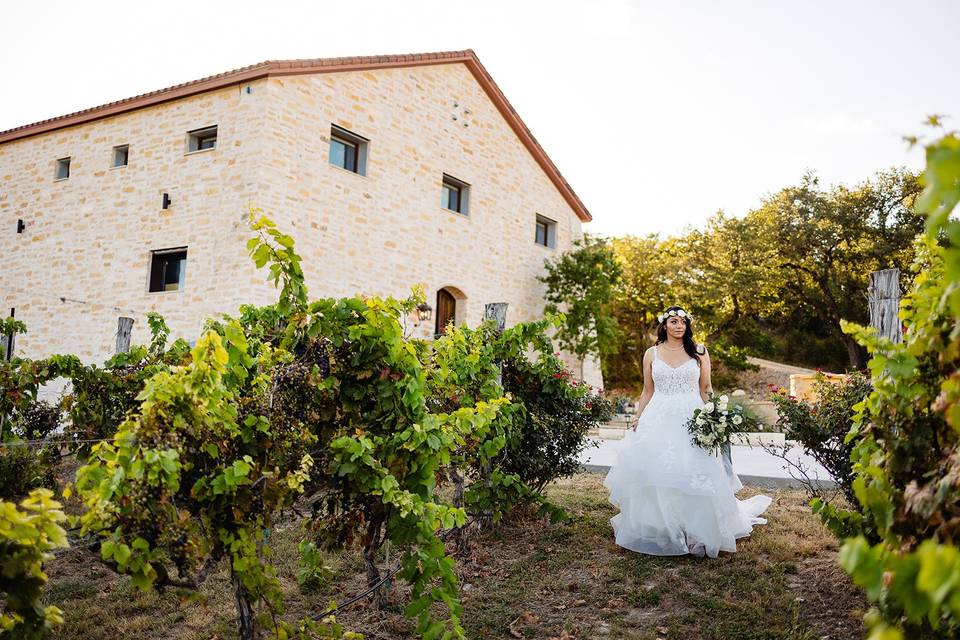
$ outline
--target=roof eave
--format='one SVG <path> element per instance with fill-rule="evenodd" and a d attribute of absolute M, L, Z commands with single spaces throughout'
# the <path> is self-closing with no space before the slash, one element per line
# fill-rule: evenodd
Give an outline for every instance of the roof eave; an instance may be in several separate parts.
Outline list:
<path fill-rule="evenodd" d="M 329 73 L 461 63 L 465 64 L 512 129 L 580 219 L 585 222 L 592 220 L 592 216 L 532 134 L 471 49 L 465 51 L 397 56 L 375 56 L 312 60 L 270 61 L 77 112 L 0 132 L 0 144 L 140 109 L 233 85 L 270 77 L 323 73 Z"/>

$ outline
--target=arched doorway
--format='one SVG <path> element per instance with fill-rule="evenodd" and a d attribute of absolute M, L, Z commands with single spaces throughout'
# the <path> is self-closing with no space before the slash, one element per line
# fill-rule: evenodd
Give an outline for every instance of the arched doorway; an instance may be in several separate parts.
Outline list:
<path fill-rule="evenodd" d="M 437 295 L 435 335 L 441 335 L 445 333 L 449 324 L 456 323 L 457 311 L 457 299 L 451 291 L 446 288 L 438 289 Z"/>

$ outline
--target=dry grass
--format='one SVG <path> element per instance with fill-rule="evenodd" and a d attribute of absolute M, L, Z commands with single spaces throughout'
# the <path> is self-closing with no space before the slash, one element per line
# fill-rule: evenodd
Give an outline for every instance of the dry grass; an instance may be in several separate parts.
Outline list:
<path fill-rule="evenodd" d="M 865 602 L 835 563 L 836 542 L 810 512 L 800 491 L 779 491 L 768 513 L 769 524 L 756 529 L 752 538 L 740 541 L 738 553 L 714 559 L 649 557 L 622 550 L 614 544 L 608 519 L 614 514 L 598 475 L 582 474 L 549 487 L 549 496 L 575 516 L 572 524 L 556 525 L 530 518 L 516 518 L 474 539 L 472 556 L 458 561 L 464 610 L 463 620 L 470 638 L 522 638 L 749 639 L 844 640 L 864 637 L 860 619 Z M 48 601 L 66 610 L 66 623 L 51 637 L 81 640 L 132 638 L 192 639 L 233 638 L 233 604 L 225 575 L 212 576 L 199 594 L 189 597 L 172 592 L 141 594 L 130 587 L 126 578 L 113 575 L 81 548 L 62 553 L 49 567 Z M 329 587 L 303 592 L 296 583 L 298 525 L 290 522 L 271 533 L 274 555 L 286 593 L 290 617 L 301 616 L 364 590 L 362 563 L 354 551 L 329 556 L 335 575 Z M 388 593 L 395 610 L 377 611 L 360 602 L 341 614 L 338 621 L 370 638 L 395 640 L 412 637 L 412 624 L 399 614 L 408 590 L 399 584 Z"/>

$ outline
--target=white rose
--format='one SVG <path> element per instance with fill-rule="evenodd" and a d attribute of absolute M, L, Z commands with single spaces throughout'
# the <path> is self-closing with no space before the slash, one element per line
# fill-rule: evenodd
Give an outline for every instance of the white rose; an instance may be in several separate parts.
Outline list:
<path fill-rule="evenodd" d="M 742 423 L 743 422 L 743 418 L 741 416 L 737 415 L 732 418 L 732 420 L 733 424 L 738 425 Z"/>
<path fill-rule="evenodd" d="M 703 411 L 707 413 L 709 413 L 713 411 L 715 407 L 713 403 L 711 402 L 707 402 L 707 403 L 703 405 Z"/>
<path fill-rule="evenodd" d="M 728 421 L 727 420 L 726 416 L 721 416 L 719 421 L 721 425 L 722 424 L 724 424 Z"/>
<path fill-rule="evenodd" d="M 729 397 L 726 395 L 721 395 L 720 398 L 720 402 L 723 404 L 727 404 L 729 401 Z"/>

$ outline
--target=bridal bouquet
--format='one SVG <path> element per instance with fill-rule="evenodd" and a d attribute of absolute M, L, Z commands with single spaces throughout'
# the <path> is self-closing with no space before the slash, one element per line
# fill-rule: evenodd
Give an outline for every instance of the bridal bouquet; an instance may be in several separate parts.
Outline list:
<path fill-rule="evenodd" d="M 691 435 L 693 444 L 717 454 L 722 446 L 729 441 L 731 435 L 745 430 L 754 420 L 739 403 L 731 403 L 729 396 L 723 395 L 716 397 L 711 393 L 708 402 L 701 407 L 694 410 L 694 414 L 687 424 L 688 431 Z"/>

